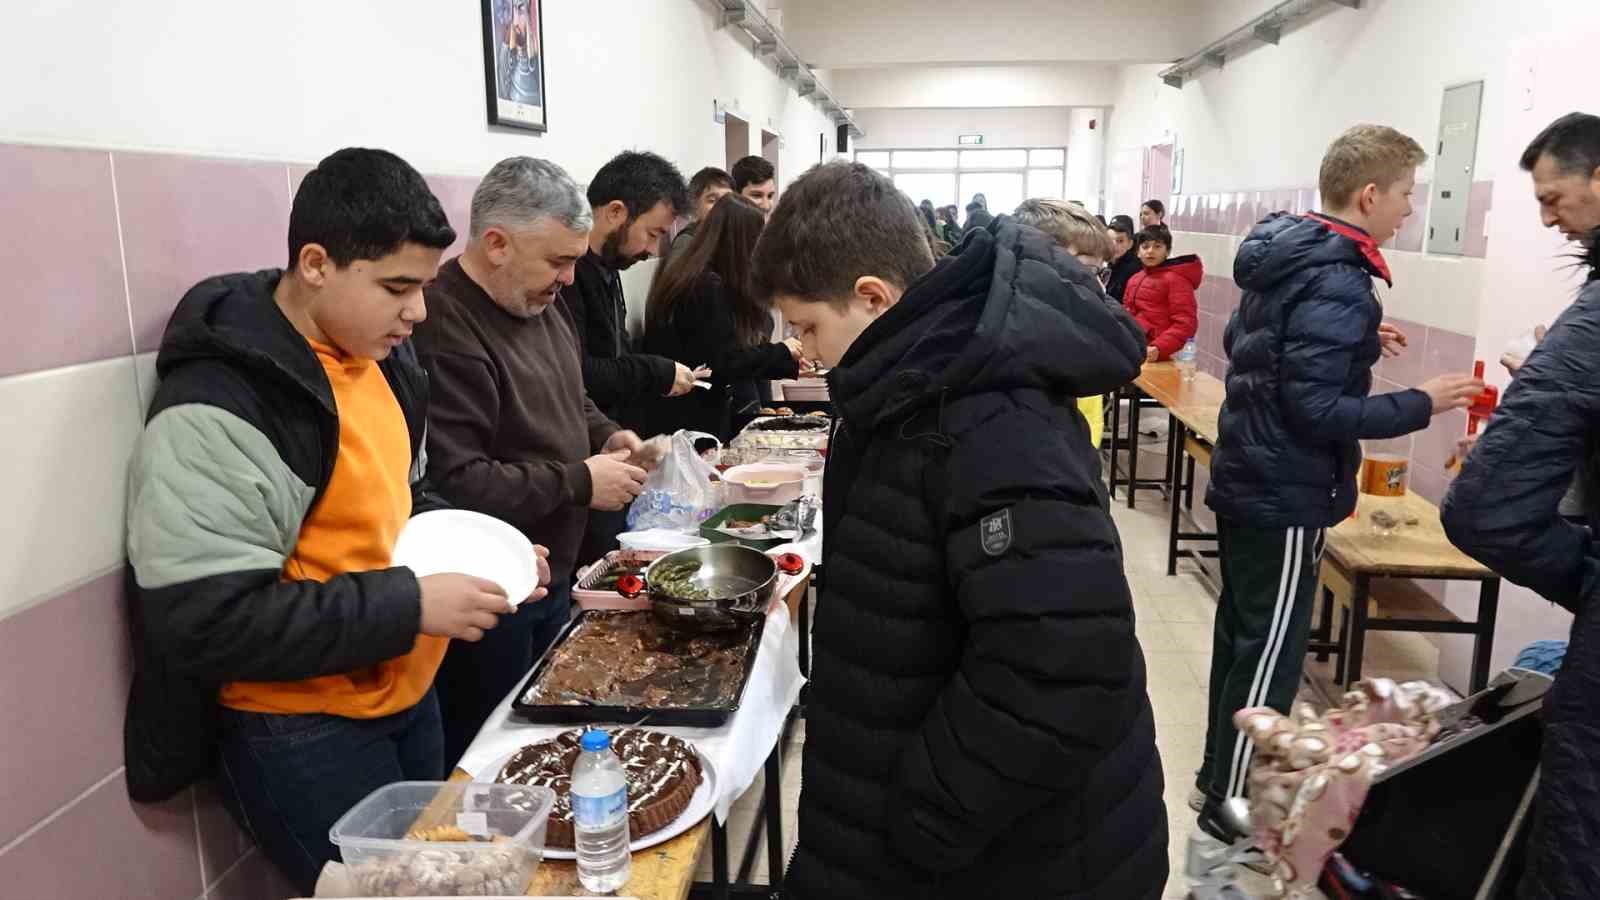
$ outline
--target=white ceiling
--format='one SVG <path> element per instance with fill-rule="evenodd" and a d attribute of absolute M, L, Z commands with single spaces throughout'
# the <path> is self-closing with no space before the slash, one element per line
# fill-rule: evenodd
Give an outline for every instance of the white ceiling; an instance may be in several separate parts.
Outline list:
<path fill-rule="evenodd" d="M 781 9 L 782 28 L 793 47 L 812 66 L 834 68 L 948 64 L 1000 64 L 1070 62 L 1103 63 L 1162 62 L 1180 58 L 1274 4 L 1274 0 L 769 0 L 769 8 Z"/>

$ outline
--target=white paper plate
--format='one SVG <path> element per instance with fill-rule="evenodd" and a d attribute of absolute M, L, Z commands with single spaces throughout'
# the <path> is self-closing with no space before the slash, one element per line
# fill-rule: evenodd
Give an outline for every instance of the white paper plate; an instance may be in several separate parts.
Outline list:
<path fill-rule="evenodd" d="M 510 524 L 484 514 L 462 510 L 437 510 L 420 514 L 410 519 L 399 536 L 392 557 L 394 565 L 409 567 L 419 577 L 449 573 L 461 573 L 493 581 L 505 591 L 513 611 L 538 588 L 538 566 L 533 546 L 523 534 Z"/>
<path fill-rule="evenodd" d="M 630 842 L 630 854 L 659 845 L 685 833 L 711 813 L 715 805 L 715 771 L 709 758 L 696 748 L 696 754 L 701 761 L 703 777 L 684 812 L 666 827 L 642 838 L 635 839 Z M 475 775 L 475 781 L 494 782 L 504 767 L 521 748 L 496 760 L 492 767 L 487 767 Z M 544 852 L 544 859 L 561 860 L 575 860 L 575 851 L 547 847 Z"/>

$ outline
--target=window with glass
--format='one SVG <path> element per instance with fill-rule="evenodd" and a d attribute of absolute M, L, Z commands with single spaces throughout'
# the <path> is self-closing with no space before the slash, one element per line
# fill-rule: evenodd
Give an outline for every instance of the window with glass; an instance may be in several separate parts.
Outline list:
<path fill-rule="evenodd" d="M 1066 148 L 981 148 L 954 150 L 918 149 L 857 150 L 855 160 L 885 173 L 916 203 L 926 198 L 936 206 L 955 205 L 962 210 L 961 216 L 964 222 L 966 205 L 977 194 L 984 194 L 987 207 L 994 214 L 1009 213 L 1027 198 L 1084 199 L 1064 197 Z"/>

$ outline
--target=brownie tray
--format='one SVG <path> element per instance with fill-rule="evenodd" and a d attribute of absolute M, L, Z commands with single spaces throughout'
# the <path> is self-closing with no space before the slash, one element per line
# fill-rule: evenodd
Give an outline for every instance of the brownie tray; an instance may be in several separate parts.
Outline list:
<path fill-rule="evenodd" d="M 750 625 L 741 627 L 736 640 L 734 632 L 666 632 L 682 639 L 686 650 L 693 640 L 709 642 L 727 637 L 731 646 L 743 645 L 744 654 L 735 675 L 736 686 L 725 703 L 678 706 L 654 706 L 642 698 L 622 705 L 602 705 L 590 703 L 529 702 L 535 688 L 551 670 L 563 647 L 586 625 L 607 617 L 643 616 L 656 627 L 662 627 L 649 611 L 586 610 L 568 623 L 548 650 L 535 665 L 513 700 L 513 713 L 522 720 L 542 724 L 618 723 L 632 725 L 715 727 L 724 724 L 739 707 L 752 670 L 765 625 L 765 617 L 754 617 Z M 694 671 L 693 665 L 680 669 L 654 673 L 629 684 L 642 690 L 648 687 L 693 687 L 684 675 Z"/>

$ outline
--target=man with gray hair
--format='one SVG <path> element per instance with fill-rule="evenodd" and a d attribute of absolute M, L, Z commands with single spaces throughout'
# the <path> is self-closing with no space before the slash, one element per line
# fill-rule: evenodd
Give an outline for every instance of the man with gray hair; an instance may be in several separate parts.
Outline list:
<path fill-rule="evenodd" d="M 476 189 L 471 206 L 470 241 L 461 255 L 441 267 L 436 281 L 425 290 L 429 317 L 415 328 L 415 343 L 431 378 L 427 447 L 429 475 L 439 491 L 456 507 L 485 513 L 510 523 L 549 548 L 552 579 L 547 598 L 502 619 L 492 637 L 478 643 L 452 642 L 437 680 L 449 764 L 458 760 L 497 703 L 531 667 L 570 618 L 570 580 L 590 509 L 619 511 L 639 492 L 645 477 L 639 438 L 600 413 L 585 391 L 579 337 L 566 306 L 555 302 L 561 290 L 573 283 L 575 262 L 588 251 L 592 212 L 581 189 L 559 165 L 527 157 L 512 157 L 495 165 Z"/>

